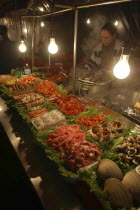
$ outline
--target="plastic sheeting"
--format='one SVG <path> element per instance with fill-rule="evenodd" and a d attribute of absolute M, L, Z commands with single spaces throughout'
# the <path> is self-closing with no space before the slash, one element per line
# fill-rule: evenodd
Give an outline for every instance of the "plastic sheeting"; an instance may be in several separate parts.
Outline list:
<path fill-rule="evenodd" d="M 8 17 L 0 19 L 0 24 L 3 24 L 7 26 L 8 30 L 8 37 L 13 41 L 18 41 L 20 43 L 22 33 L 24 36 L 26 41 L 25 42 L 28 47 L 28 49 L 26 53 L 21 55 L 21 56 L 24 60 L 26 57 L 31 58 L 31 52 L 32 36 L 32 30 L 33 32 L 32 25 L 32 19 L 22 19 L 22 22 L 19 17 Z"/>

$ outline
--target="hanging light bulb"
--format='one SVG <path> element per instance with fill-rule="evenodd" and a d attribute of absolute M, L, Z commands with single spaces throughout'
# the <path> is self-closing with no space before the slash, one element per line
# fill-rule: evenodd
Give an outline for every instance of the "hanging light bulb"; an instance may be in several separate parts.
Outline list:
<path fill-rule="evenodd" d="M 23 29 L 24 33 L 27 33 L 27 28 L 25 28 Z"/>
<path fill-rule="evenodd" d="M 114 74 L 116 78 L 121 79 L 125 79 L 130 73 L 130 67 L 128 62 L 129 58 L 129 55 L 126 55 L 122 54 L 119 61 L 115 66 L 113 70 L 113 74 Z"/>
<path fill-rule="evenodd" d="M 53 54 L 57 53 L 58 49 L 58 46 L 56 45 L 55 38 L 50 38 L 50 42 L 48 47 L 48 51 L 52 54 Z"/>
<path fill-rule="evenodd" d="M 42 13 L 44 11 L 43 7 L 39 7 L 39 9 Z"/>
<path fill-rule="evenodd" d="M 118 21 L 116 20 L 114 24 L 116 27 L 118 25 Z"/>
<path fill-rule="evenodd" d="M 87 19 L 87 24 L 90 24 L 91 20 L 90 22 L 90 18 Z"/>
<path fill-rule="evenodd" d="M 22 41 L 21 39 L 21 42 L 19 46 L 19 51 L 21 52 L 25 52 L 26 50 L 26 46 L 23 39 Z"/>
<path fill-rule="evenodd" d="M 43 21 L 42 21 L 40 25 L 42 26 L 40 27 L 44 27 L 45 25 Z"/>
<path fill-rule="evenodd" d="M 130 48 L 131 44 L 131 41 L 130 43 L 131 38 L 131 34 L 132 20 L 132 15 L 130 15 L 130 25 L 129 38 L 127 42 L 125 42 L 123 47 L 122 48 L 122 53 L 119 61 L 115 66 L 113 70 L 113 72 L 116 78 L 117 77 L 119 79 L 124 79 L 129 76 L 130 72 L 130 67 L 128 62 L 129 58 L 129 55 L 131 47 Z M 133 14 L 133 12 L 132 10 L 130 14 Z M 116 20 L 115 24 L 117 22 Z"/>

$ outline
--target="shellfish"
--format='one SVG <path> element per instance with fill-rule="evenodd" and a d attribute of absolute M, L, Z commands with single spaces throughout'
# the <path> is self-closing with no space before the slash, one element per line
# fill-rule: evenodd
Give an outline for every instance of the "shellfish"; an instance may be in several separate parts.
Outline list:
<path fill-rule="evenodd" d="M 104 191 L 108 198 L 108 199 L 112 206 L 117 207 L 131 207 L 132 205 L 132 199 L 131 195 L 128 190 L 122 183 L 122 182 L 115 178 L 109 178 L 111 179 L 107 179 L 104 185 Z"/>
<path fill-rule="evenodd" d="M 140 175 L 135 171 L 128 171 L 130 172 L 126 173 L 122 181 L 123 185 L 127 188 L 131 195 L 134 201 L 139 202 L 140 202 Z"/>
<path fill-rule="evenodd" d="M 102 159 L 99 164 L 98 170 L 97 172 L 100 178 L 104 180 L 105 180 L 109 178 L 116 178 L 120 180 L 122 180 L 123 176 L 123 174 L 121 170 L 115 162 L 109 159 Z"/>

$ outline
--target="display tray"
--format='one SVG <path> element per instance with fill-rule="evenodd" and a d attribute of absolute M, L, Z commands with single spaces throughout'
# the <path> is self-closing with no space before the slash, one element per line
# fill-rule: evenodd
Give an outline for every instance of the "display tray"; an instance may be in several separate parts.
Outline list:
<path fill-rule="evenodd" d="M 124 113 L 122 113 L 122 114 L 114 110 L 110 109 L 110 108 L 103 105 L 99 103 L 88 98 L 83 97 L 79 96 L 75 96 L 78 100 L 86 106 L 94 106 L 98 108 L 100 110 L 105 114 L 109 114 L 114 116 L 117 118 L 115 119 L 121 120 L 121 122 L 125 125 L 134 127 L 132 126 L 135 126 L 135 122 L 131 119 L 127 119 L 127 116 L 129 115 L 123 116 Z"/>
<path fill-rule="evenodd" d="M 135 116 L 126 114 L 127 113 L 122 113 L 123 115 L 132 121 L 139 125 L 140 125 L 140 118 L 139 118 Z"/>
<path fill-rule="evenodd" d="M 64 185 L 66 185 L 70 186 L 70 189 L 72 193 L 71 196 L 76 199 L 77 203 L 79 203 L 80 207 L 78 205 L 78 209 L 87 209 L 92 210 L 96 209 L 100 210 L 105 209 L 105 208 L 100 200 L 96 197 L 95 193 L 91 192 L 90 193 L 90 188 L 84 181 L 84 183 L 79 179 L 73 179 L 72 182 L 70 181 L 65 176 L 65 178 L 60 175 L 57 169 L 57 164 L 53 157 L 53 161 L 51 161 L 47 158 L 46 160 L 45 152 L 45 148 L 41 148 L 41 150 L 39 154 L 38 151 L 35 155 L 37 159 L 41 159 L 41 165 L 47 169 L 47 170 L 44 175 L 44 171 L 42 169 L 41 173 L 28 171 L 28 173 L 31 173 L 31 177 L 33 177 L 41 174 L 41 178 L 47 180 L 48 178 L 47 174 L 49 169 L 49 175 L 53 180 L 52 179 L 50 184 L 49 182 L 46 186 L 50 185 L 55 183 L 54 191 L 56 190 L 59 194 L 58 198 L 58 202 L 63 203 L 61 199 L 64 195 L 60 186 L 59 185 L 60 189 L 57 188 L 59 179 L 58 176 L 59 177 L 61 177 L 63 181 L 62 181 Z M 22 140 L 19 148 L 21 149 L 25 142 L 26 147 L 26 151 L 30 145 L 34 145 L 40 146 L 39 142 L 35 139 L 34 138 L 33 134 L 30 129 L 31 129 L 28 124 L 19 114 L 18 110 L 15 108 L 11 109 L 11 106 L 8 113 L 8 115 L 12 115 L 10 122 L 12 126 L 13 131 L 15 132 L 16 136 L 21 135 Z M 76 98 L 83 104 L 87 107 L 93 106 L 99 109 L 102 113 L 115 116 L 115 119 L 119 121 L 120 120 L 123 124 L 124 125 L 129 126 L 132 128 L 136 126 L 137 125 L 117 112 L 95 101 L 79 96 L 74 96 L 72 97 Z M 68 198 L 68 203 L 64 209 L 69 210 L 68 205 L 72 203 L 69 200 L 69 189 L 66 193 L 65 191 L 66 201 Z M 30 158 L 31 152 L 29 152 L 28 163 L 31 167 L 31 159 L 34 157 Z M 75 209 L 75 204 L 74 206 L 69 209 Z M 45 159 L 43 161 L 42 157 L 43 155 Z M 34 167 L 36 168 L 36 164 L 34 163 Z M 51 208 L 54 209 L 61 209 L 59 208 Z M 55 172 L 54 173 L 53 168 L 55 168 Z M 55 179 L 53 179 L 54 174 L 55 175 Z M 64 181 L 68 181 L 70 183 L 68 183 Z M 91 196 L 86 196 L 89 194 Z M 52 202 L 51 205 L 53 205 Z M 58 178 L 56 175 L 57 174 Z M 64 202 L 65 204 L 65 199 Z"/>
<path fill-rule="evenodd" d="M 77 81 L 78 81 L 83 84 L 91 85 L 95 85 L 100 86 L 105 85 L 110 83 L 114 80 L 115 80 L 114 76 L 113 76 L 111 71 L 107 71 L 103 69 L 89 69 L 85 71 L 83 70 L 77 77 Z"/>
<path fill-rule="evenodd" d="M 29 127 L 26 123 L 21 117 L 15 108 L 12 108 L 7 110 L 4 105 L 3 109 L 7 114 L 0 117 L 0 121 L 2 121 L 3 126 L 5 130 L 9 137 L 9 139 L 14 145 L 16 144 L 15 150 L 16 150 L 21 161 L 30 179 L 37 179 L 39 176 L 41 180 L 39 184 L 34 186 L 37 190 L 38 195 L 43 203 L 44 209 L 51 210 L 61 210 L 59 209 L 68 210 L 76 210 L 74 209 L 81 210 L 105 210 L 104 206 L 94 193 L 90 193 L 90 190 L 86 183 L 79 182 L 79 180 L 73 180 L 72 182 L 59 174 L 56 164 L 45 156 L 45 149 L 40 142 L 36 141 L 33 136 Z M 18 137 L 18 142 L 13 141 L 13 133 L 16 139 Z M 5 102 L 1 98 L 1 104 Z M 12 132 L 9 133 L 9 125 Z M 91 196 L 87 196 L 87 192 Z M 6 126 L 8 122 L 8 127 Z M 78 187 L 81 186 L 81 188 Z"/>
<path fill-rule="evenodd" d="M 122 114 L 123 115 L 132 121 L 133 121 L 137 124 L 140 125 L 140 112 L 139 112 L 132 107 L 129 107 L 125 110 L 124 110 L 121 112 Z"/>

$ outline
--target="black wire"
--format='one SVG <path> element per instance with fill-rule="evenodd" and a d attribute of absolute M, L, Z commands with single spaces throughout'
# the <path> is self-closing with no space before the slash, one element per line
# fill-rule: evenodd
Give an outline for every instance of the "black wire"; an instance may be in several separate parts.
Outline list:
<path fill-rule="evenodd" d="M 20 17 L 20 24 L 21 34 L 21 38 L 23 35 L 22 28 L 22 24 L 21 15 Z"/>
<path fill-rule="evenodd" d="M 130 41 L 132 38 L 132 17 L 133 13 L 132 2 L 130 2 L 130 13 L 129 26 L 129 37 L 128 41 L 129 39 L 129 43 L 130 45 Z"/>
<path fill-rule="evenodd" d="M 128 40 L 125 42 L 124 43 L 123 49 L 122 50 L 123 54 L 130 54 L 132 43 L 132 30 L 133 32 L 132 27 L 132 17 L 133 13 L 132 4 L 133 3 L 129 2 L 129 12 L 128 13 L 129 17 L 128 21 L 129 29 Z"/>
<path fill-rule="evenodd" d="M 23 40 L 24 42 L 25 38 L 23 34 L 22 25 L 22 20 L 20 15 L 20 23 L 21 35 L 21 40 Z"/>
<path fill-rule="evenodd" d="M 51 38 L 53 38 L 54 27 L 53 23 L 54 25 L 54 18 L 53 13 L 54 5 L 53 3 L 51 10 L 52 15 L 51 16 Z"/>

